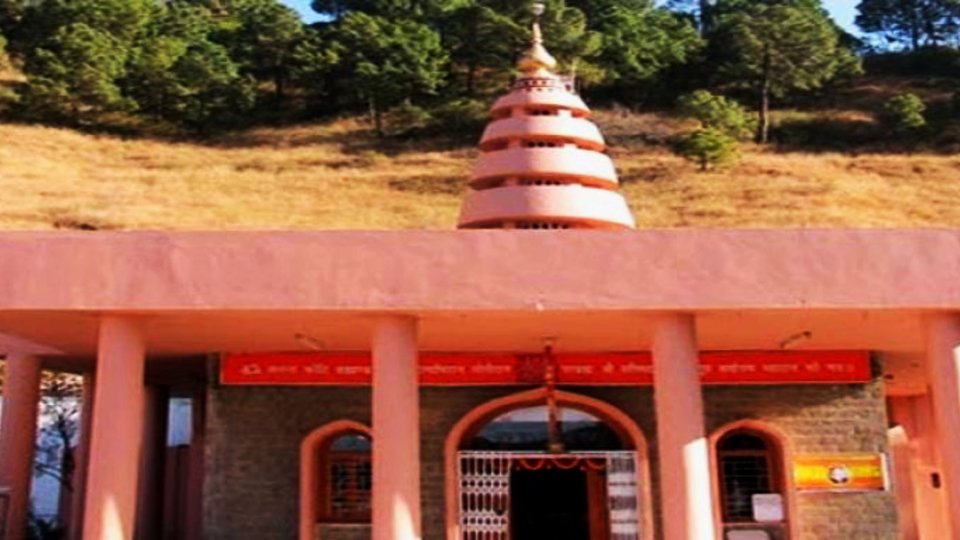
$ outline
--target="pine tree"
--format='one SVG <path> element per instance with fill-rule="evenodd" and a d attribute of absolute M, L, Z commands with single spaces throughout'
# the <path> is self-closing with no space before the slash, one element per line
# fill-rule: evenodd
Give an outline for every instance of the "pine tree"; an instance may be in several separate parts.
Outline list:
<path fill-rule="evenodd" d="M 241 74 L 239 67 L 230 57 L 225 47 L 211 40 L 218 26 L 209 9 L 195 5 L 169 4 L 159 13 L 136 41 L 137 46 L 132 49 L 123 83 L 125 92 L 137 102 L 140 112 L 203 132 L 228 124 L 249 109 L 253 105 L 254 88 L 250 78 Z"/>
<path fill-rule="evenodd" d="M 338 88 L 337 83 L 339 79 L 337 69 L 341 62 L 339 47 L 335 44 L 334 25 L 323 25 L 318 27 L 309 27 L 305 29 L 305 36 L 294 48 L 292 59 L 292 75 L 298 87 L 304 90 L 309 97 L 316 98 L 314 102 L 324 104 L 328 109 L 335 108 L 338 104 L 336 93 Z"/>
<path fill-rule="evenodd" d="M 716 95 L 706 90 L 698 90 L 680 97 L 677 104 L 677 110 L 680 115 L 698 120 L 704 128 L 716 129 L 727 135 L 739 139 L 749 138 L 754 133 L 754 127 L 746 112 L 740 104 L 723 96 Z"/>
<path fill-rule="evenodd" d="M 383 135 L 382 113 L 389 107 L 423 94 L 432 94 L 442 82 L 448 57 L 441 45 L 439 35 L 424 24 L 409 20 L 394 20 L 352 11 L 344 16 L 333 32 L 336 50 L 340 59 L 338 70 L 350 77 L 348 83 L 355 96 L 367 103 L 378 135 Z"/>
<path fill-rule="evenodd" d="M 18 47 L 24 59 L 24 73 L 29 78 L 23 102 L 33 113 L 76 121 L 93 117 L 104 111 L 131 108 L 134 104 L 123 96 L 117 81 L 124 75 L 127 57 L 134 39 L 148 22 L 157 6 L 150 0 L 49 0 L 44 2 L 26 4 L 22 13 Z"/>
<path fill-rule="evenodd" d="M 16 34 L 21 25 L 21 21 L 26 7 L 25 0 L 0 0 L 0 34 L 10 37 Z"/>
<path fill-rule="evenodd" d="M 588 27 L 588 21 L 583 11 L 567 5 L 564 0 L 550 0 L 546 2 L 546 10 L 541 19 L 545 43 L 559 62 L 559 71 L 576 75 L 580 80 L 589 83 L 602 82 L 603 72 L 597 63 L 603 44 L 603 37 L 599 32 Z M 530 16 L 521 17 L 518 13 L 517 20 L 525 20 Z"/>
<path fill-rule="evenodd" d="M 906 45 L 915 50 L 923 46 L 935 46 L 946 42 L 960 31 L 960 3 L 955 0 L 861 0 L 857 8 L 858 12 L 856 23 L 864 32 L 881 35 L 889 43 Z"/>
<path fill-rule="evenodd" d="M 30 79 L 24 97 L 24 103 L 33 113 L 46 118 L 79 120 L 105 111 L 129 108 L 130 103 L 124 99 L 116 81 L 123 75 L 126 58 L 126 51 L 120 42 L 110 34 L 83 23 L 73 23 L 60 28 L 56 33 L 45 41 L 44 47 L 36 50 L 30 55 L 23 69 Z"/>
<path fill-rule="evenodd" d="M 456 9 L 447 14 L 442 21 L 442 32 L 444 47 L 450 52 L 451 66 L 458 73 L 463 72 L 463 87 L 466 95 L 473 96 L 477 93 L 477 82 L 482 72 L 502 76 L 509 73 L 515 57 L 522 44 L 525 29 L 513 19 L 480 2 L 475 2 Z"/>
<path fill-rule="evenodd" d="M 229 48 L 231 58 L 241 66 L 243 70 L 259 80 L 272 81 L 276 98 L 282 99 L 293 67 L 294 51 L 299 43 L 305 36 L 304 26 L 296 12 L 274 0 L 224 0 L 222 5 L 228 19 L 219 23 L 223 31 L 219 40 Z"/>
<path fill-rule="evenodd" d="M 684 157 L 698 164 L 701 171 L 706 171 L 711 167 L 726 164 L 735 160 L 738 155 L 738 145 L 735 139 L 719 130 L 711 128 L 704 128 L 690 132 L 683 136 L 679 142 L 677 150 Z"/>
<path fill-rule="evenodd" d="M 753 90 L 757 99 L 758 121 L 757 141 L 767 143 L 769 132 L 769 111 L 771 100 L 791 92 L 817 89 L 840 74 L 858 72 L 859 64 L 851 52 L 840 45 L 838 30 L 817 2 L 804 0 L 785 3 L 751 3 L 744 0 L 736 0 L 738 8 L 725 5 L 726 10 L 717 18 L 717 27 L 710 37 L 710 47 L 719 66 L 719 76 L 732 85 Z"/>
<path fill-rule="evenodd" d="M 703 44 L 694 28 L 689 22 L 663 9 L 630 10 L 620 6 L 613 6 L 600 15 L 597 25 L 603 38 L 603 48 L 598 62 L 603 69 L 606 84 L 634 86 L 646 83 L 671 67 L 688 62 L 701 48 Z"/>
<path fill-rule="evenodd" d="M 926 110 L 926 106 L 920 97 L 912 93 L 901 93 L 886 101 L 880 114 L 880 118 L 883 124 L 893 133 L 900 136 L 908 136 L 915 133 L 926 125 L 924 114 Z"/>
<path fill-rule="evenodd" d="M 204 132 L 235 120 L 252 107 L 254 102 L 253 86 L 240 72 L 225 48 L 218 44 L 207 41 L 201 41 L 192 45 L 174 66 L 173 73 L 183 86 L 188 89 L 179 111 L 179 118 L 182 123 L 200 132 Z"/>

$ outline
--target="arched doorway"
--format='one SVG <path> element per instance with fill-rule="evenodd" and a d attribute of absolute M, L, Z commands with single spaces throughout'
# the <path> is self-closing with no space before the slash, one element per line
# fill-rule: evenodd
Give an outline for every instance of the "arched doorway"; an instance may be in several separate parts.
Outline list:
<path fill-rule="evenodd" d="M 608 404 L 578 395 L 558 391 L 555 410 L 546 408 L 543 390 L 533 390 L 486 404 L 474 410 L 457 424 L 447 440 L 448 484 L 448 540 L 537 540 L 543 538 L 559 540 L 636 540 L 652 538 L 646 444 L 642 434 L 629 417 Z"/>

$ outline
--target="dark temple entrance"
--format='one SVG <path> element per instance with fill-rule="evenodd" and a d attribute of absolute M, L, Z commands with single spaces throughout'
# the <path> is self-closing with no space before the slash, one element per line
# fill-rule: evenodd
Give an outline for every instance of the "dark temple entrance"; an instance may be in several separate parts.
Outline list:
<path fill-rule="evenodd" d="M 533 471 L 515 471 L 511 473 L 511 540 L 518 540 L 591 540 L 587 482 L 587 472 L 576 469 L 569 470 L 545 469 Z"/>
<path fill-rule="evenodd" d="M 559 452 L 549 442 L 547 407 L 538 406 L 510 411 L 485 424 L 458 453 L 459 540 L 640 540 L 637 452 L 629 448 L 614 430 L 597 417 L 575 409 L 560 408 Z"/>

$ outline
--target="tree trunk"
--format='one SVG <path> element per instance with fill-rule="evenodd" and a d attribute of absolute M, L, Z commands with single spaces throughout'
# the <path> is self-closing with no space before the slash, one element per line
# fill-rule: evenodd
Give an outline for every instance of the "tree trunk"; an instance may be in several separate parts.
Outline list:
<path fill-rule="evenodd" d="M 771 87 L 771 60 L 769 52 L 765 52 L 764 56 L 762 78 L 760 87 L 758 109 L 758 123 L 756 141 L 761 144 L 767 144 L 769 137 L 769 131 L 770 123 L 769 112 Z"/>
<path fill-rule="evenodd" d="M 911 28 L 910 28 L 912 51 L 917 51 L 920 47 L 920 33 L 921 23 L 919 13 L 917 13 L 917 7 L 913 11 L 911 19 Z"/>
<path fill-rule="evenodd" d="M 477 66 L 475 61 L 471 60 L 468 65 L 466 77 L 466 95 L 469 97 L 474 97 L 475 93 L 475 78 Z"/>
<path fill-rule="evenodd" d="M 758 110 L 759 117 L 757 133 L 756 139 L 759 144 L 767 144 L 769 137 L 769 127 L 770 123 L 769 114 L 770 92 L 768 83 L 765 81 L 762 86 L 760 92 L 759 112 Z"/>
<path fill-rule="evenodd" d="M 285 76 L 284 69 L 278 66 L 274 70 L 275 97 L 278 102 L 283 100 L 285 97 Z"/>
<path fill-rule="evenodd" d="M 714 2 L 713 0 L 699 0 L 699 16 L 700 32 L 701 36 L 705 36 L 712 28 L 712 16 L 711 7 Z"/>
<path fill-rule="evenodd" d="M 384 136 L 382 121 L 382 114 L 375 98 L 371 97 L 368 102 L 370 115 L 374 124 L 376 135 L 381 138 Z"/>
<path fill-rule="evenodd" d="M 330 104 L 331 108 L 335 110 L 339 107 L 341 91 L 339 81 L 341 80 L 337 71 L 331 70 L 324 78 L 324 86 L 323 91 L 327 99 L 325 101 Z"/>

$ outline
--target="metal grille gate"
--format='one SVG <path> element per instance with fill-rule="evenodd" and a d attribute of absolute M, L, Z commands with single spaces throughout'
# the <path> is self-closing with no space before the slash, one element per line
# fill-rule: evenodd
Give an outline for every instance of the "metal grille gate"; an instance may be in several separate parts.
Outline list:
<path fill-rule="evenodd" d="M 460 452 L 459 457 L 459 481 L 460 527 L 462 540 L 509 540 L 509 506 L 511 458 L 509 454 L 474 452 Z"/>
<path fill-rule="evenodd" d="M 459 521 L 461 540 L 510 540 L 510 475 L 513 460 L 525 458 L 542 458 L 547 454 L 524 452 L 485 452 L 466 451 L 458 453 Z M 581 452 L 555 456 L 559 458 L 580 457 L 605 458 L 607 475 L 607 500 L 610 528 L 609 540 L 640 540 L 636 453 L 631 451 L 614 451 L 610 452 Z"/>
<path fill-rule="evenodd" d="M 639 540 L 639 499 L 638 494 L 636 454 L 631 452 L 607 456 L 607 493 L 610 527 L 610 540 Z"/>

